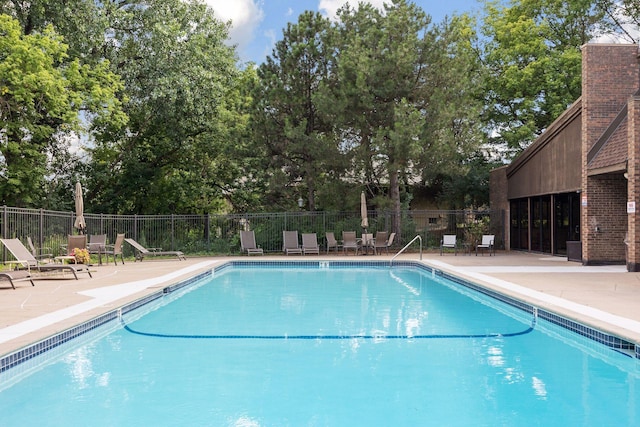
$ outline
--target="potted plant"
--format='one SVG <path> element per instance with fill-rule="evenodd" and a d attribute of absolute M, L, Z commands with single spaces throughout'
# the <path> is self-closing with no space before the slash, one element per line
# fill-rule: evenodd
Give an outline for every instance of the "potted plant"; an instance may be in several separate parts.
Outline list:
<path fill-rule="evenodd" d="M 90 255 L 88 249 L 74 248 L 71 253 L 71 255 L 75 257 L 76 261 L 76 263 L 84 264 L 88 264 L 90 261 Z"/>

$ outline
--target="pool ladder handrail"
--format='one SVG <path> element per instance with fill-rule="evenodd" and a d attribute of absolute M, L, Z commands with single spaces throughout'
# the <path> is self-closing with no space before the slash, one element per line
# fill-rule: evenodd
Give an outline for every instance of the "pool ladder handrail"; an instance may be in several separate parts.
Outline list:
<path fill-rule="evenodd" d="M 416 235 L 412 240 L 393 256 L 390 261 L 390 268 L 392 265 L 392 263 L 394 259 L 408 248 L 411 244 L 417 240 L 421 241 L 420 242 L 420 258 L 418 259 L 422 260 L 422 239 L 420 235 Z"/>

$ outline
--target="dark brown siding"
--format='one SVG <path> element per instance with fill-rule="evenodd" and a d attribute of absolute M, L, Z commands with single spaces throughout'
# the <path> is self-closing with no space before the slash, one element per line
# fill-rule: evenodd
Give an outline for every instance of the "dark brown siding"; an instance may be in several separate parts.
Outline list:
<path fill-rule="evenodd" d="M 560 130 L 553 136 L 547 139 L 539 146 L 534 154 L 508 172 L 509 180 L 508 198 L 512 199 L 545 194 L 554 194 L 580 190 L 581 185 L 581 175 L 580 171 L 581 159 L 581 115 L 577 114 Z"/>

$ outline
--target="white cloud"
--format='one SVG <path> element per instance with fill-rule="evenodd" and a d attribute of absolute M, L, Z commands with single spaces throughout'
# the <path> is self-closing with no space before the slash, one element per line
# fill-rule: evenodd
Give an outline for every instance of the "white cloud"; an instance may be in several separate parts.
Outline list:
<path fill-rule="evenodd" d="M 272 29 L 268 29 L 270 30 L 265 30 L 263 35 L 264 35 L 266 41 L 264 49 L 262 53 L 263 56 L 265 57 L 271 54 L 274 47 L 276 43 L 277 39 L 276 31 Z"/>
<path fill-rule="evenodd" d="M 261 1 L 257 0 L 206 0 L 206 3 L 213 9 L 216 16 L 224 22 L 232 21 L 229 35 L 232 43 L 237 45 L 240 50 L 246 47 L 253 39 L 255 31 L 258 27 L 264 18 L 264 14 Z"/>
<path fill-rule="evenodd" d="M 637 43 L 640 39 L 640 28 L 636 23 L 636 19 L 631 19 L 624 14 L 624 10 L 619 4 L 614 13 L 616 21 L 620 23 L 621 27 L 617 32 L 600 31 L 590 42 L 593 43 Z"/>
<path fill-rule="evenodd" d="M 337 10 L 343 6 L 348 3 L 354 9 L 358 7 L 358 3 L 362 0 L 320 0 L 318 8 L 322 12 L 333 21 L 336 17 Z M 365 2 L 367 2 L 373 6 L 379 9 L 383 9 L 384 3 L 390 3 L 390 0 L 369 0 Z"/>

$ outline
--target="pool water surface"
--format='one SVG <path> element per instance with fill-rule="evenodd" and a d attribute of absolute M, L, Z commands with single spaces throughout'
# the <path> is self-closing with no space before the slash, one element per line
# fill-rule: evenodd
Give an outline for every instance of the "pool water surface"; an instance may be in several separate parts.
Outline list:
<path fill-rule="evenodd" d="M 41 369 L 0 391 L 0 417 L 2 426 L 33 425 L 84 425 L 101 426 L 134 425 L 289 426 L 400 426 L 434 425 L 462 426 L 603 425 L 640 425 L 640 377 L 636 359 L 545 322 L 526 312 L 417 267 L 233 267 L 217 271 L 213 277 L 145 306 L 145 314 L 123 315 L 120 326 L 104 337 L 88 342 L 43 365 Z"/>

